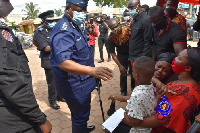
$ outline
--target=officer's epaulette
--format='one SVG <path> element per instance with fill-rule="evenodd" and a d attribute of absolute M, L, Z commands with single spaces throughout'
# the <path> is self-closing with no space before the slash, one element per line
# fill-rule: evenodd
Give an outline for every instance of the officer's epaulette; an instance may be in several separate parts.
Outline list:
<path fill-rule="evenodd" d="M 67 22 L 64 22 L 61 28 L 61 30 L 63 30 L 67 31 L 68 29 L 68 27 Z"/>
<path fill-rule="evenodd" d="M 45 28 L 41 27 L 37 30 L 41 31 Z"/>
<path fill-rule="evenodd" d="M 7 29 L 10 28 L 6 25 L 8 24 L 3 23 L 5 22 L 0 21 L 0 29 Z"/>

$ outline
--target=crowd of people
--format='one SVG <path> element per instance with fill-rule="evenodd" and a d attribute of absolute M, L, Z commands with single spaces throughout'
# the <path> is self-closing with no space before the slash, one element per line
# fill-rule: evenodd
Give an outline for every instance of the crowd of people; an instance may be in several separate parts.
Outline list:
<path fill-rule="evenodd" d="M 104 43 L 108 54 L 107 62 L 111 62 L 111 57 L 118 67 L 120 72 L 120 87 L 121 94 L 110 94 L 111 105 L 107 113 L 110 117 L 116 111 L 115 106 L 116 101 L 127 102 L 125 113 L 121 123 L 115 128 L 114 133 L 183 133 L 187 132 L 191 125 L 197 128 L 194 132 L 200 127 L 200 88 L 200 47 L 187 47 L 186 30 L 186 19 L 176 11 L 178 6 L 178 0 L 167 0 L 165 8 L 159 6 L 155 6 L 150 8 L 146 5 L 140 5 L 140 0 L 129 0 L 127 4 L 128 9 L 124 11 L 123 16 L 120 20 L 116 18 L 111 18 L 105 14 L 97 16 L 93 14 L 86 15 L 88 0 L 66 0 L 65 15 L 59 20 L 54 19 L 54 11 L 51 10 L 41 13 L 38 17 L 42 19 L 42 23 L 35 31 L 33 38 L 33 43 L 40 52 L 41 66 L 45 71 L 46 79 L 48 86 L 49 101 L 50 105 L 53 109 L 59 109 L 58 101 L 66 102 L 71 112 L 72 129 L 72 133 L 86 133 L 91 132 L 96 129 L 94 125 L 88 126 L 87 121 L 89 120 L 91 99 L 91 93 L 99 83 L 99 79 L 107 81 L 112 79 L 114 71 L 106 67 L 95 67 L 94 61 L 95 51 L 95 38 L 98 37 L 98 44 L 100 56 L 98 63 L 104 62 L 103 51 Z M 4 22 L 0 21 L 1 40 L 0 41 L 0 73 L 0 133 L 50 133 L 52 129 L 51 123 L 47 120 L 46 116 L 40 109 L 36 101 L 33 91 L 31 73 L 28 64 L 28 60 L 24 52 L 20 43 L 11 30 Z M 6 17 L 13 9 L 12 5 L 9 0 L 0 0 L 0 18 Z M 128 72 L 131 76 L 131 95 L 127 95 L 127 78 Z M 200 16 L 194 26 L 196 30 L 200 30 L 199 20 Z"/>

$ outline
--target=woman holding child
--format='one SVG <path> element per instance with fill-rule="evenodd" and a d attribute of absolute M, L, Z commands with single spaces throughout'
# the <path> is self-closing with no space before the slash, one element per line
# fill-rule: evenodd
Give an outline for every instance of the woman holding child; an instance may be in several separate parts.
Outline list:
<path fill-rule="evenodd" d="M 199 67 L 200 61 L 200 49 L 196 48 L 192 48 L 184 50 L 180 53 L 178 57 L 176 57 L 172 64 L 172 68 L 174 72 L 178 74 L 178 80 L 171 82 L 167 85 L 168 89 L 173 91 L 177 93 L 176 94 L 168 93 L 166 93 L 167 100 L 171 105 L 171 111 L 167 116 L 163 116 L 162 113 L 155 112 L 157 113 L 142 118 L 143 120 L 140 119 L 140 121 L 136 123 L 132 120 L 136 117 L 131 117 L 129 114 L 128 110 L 125 114 L 124 118 L 122 122 L 124 123 L 123 128 L 124 129 L 129 129 L 129 130 L 133 127 L 153 128 L 151 132 L 154 133 L 165 133 L 163 132 L 172 133 L 176 132 L 179 133 L 183 133 L 187 131 L 189 127 L 189 121 L 191 116 L 195 111 L 200 104 L 200 87 L 198 83 L 199 79 L 199 77 L 198 73 L 200 73 Z M 123 133 L 123 132 L 119 130 L 121 125 L 116 128 L 115 132 L 118 132 Z M 130 110 L 133 112 L 131 112 L 133 115 L 134 111 L 135 110 Z M 163 100 L 161 98 L 161 100 L 159 102 Z M 142 130 L 139 132 L 143 132 Z M 158 107 L 157 108 L 159 111 Z"/>

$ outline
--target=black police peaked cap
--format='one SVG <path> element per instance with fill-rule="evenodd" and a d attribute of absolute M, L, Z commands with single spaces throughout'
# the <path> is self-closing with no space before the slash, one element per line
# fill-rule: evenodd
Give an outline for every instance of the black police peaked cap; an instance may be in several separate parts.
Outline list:
<path fill-rule="evenodd" d="M 40 14 L 39 15 L 38 17 L 44 20 L 48 19 L 46 18 L 50 18 L 54 17 L 54 11 L 53 10 L 49 10 Z"/>

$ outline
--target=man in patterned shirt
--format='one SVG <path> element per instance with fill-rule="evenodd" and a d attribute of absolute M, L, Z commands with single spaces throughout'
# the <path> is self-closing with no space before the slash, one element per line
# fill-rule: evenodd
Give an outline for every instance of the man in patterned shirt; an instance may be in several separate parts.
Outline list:
<path fill-rule="evenodd" d="M 172 8 L 176 13 L 175 17 L 171 20 L 181 26 L 184 30 L 186 33 L 187 29 L 186 20 L 184 16 L 183 16 L 177 12 L 176 12 L 178 5 L 179 1 L 177 0 L 167 0 L 166 7 L 167 8 Z"/>

